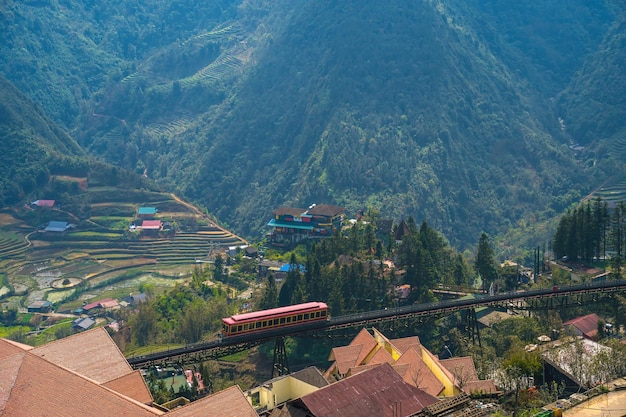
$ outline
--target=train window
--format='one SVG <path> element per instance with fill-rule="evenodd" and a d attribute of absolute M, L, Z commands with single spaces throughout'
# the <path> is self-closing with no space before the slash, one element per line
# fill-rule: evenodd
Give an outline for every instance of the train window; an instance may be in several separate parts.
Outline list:
<path fill-rule="evenodd" d="M 279 321 L 278 319 L 274 319 L 273 321 L 273 325 L 278 325 Z"/>
<path fill-rule="evenodd" d="M 321 312 L 321 315 L 322 317 L 326 316 L 327 312 L 325 310 Z"/>
<path fill-rule="evenodd" d="M 257 328 L 257 329 L 261 327 L 261 322 L 256 322 L 255 324 L 255 328 Z"/>
<path fill-rule="evenodd" d="M 315 317 L 318 318 L 320 317 L 320 312 L 319 311 L 315 313 Z"/>
<path fill-rule="evenodd" d="M 280 318 L 280 324 L 285 324 L 286 320 L 286 318 L 282 317 L 284 318 Z"/>
<path fill-rule="evenodd" d="M 248 330 L 248 324 L 244 324 L 243 326 L 243 330 L 245 331 Z"/>
<path fill-rule="evenodd" d="M 262 323 L 262 327 L 267 327 L 267 321 L 263 321 Z"/>
<path fill-rule="evenodd" d="M 237 327 L 237 332 L 241 332 L 242 331 L 242 327 L 243 326 L 239 325 Z"/>
<path fill-rule="evenodd" d="M 301 314 L 297 316 L 297 320 L 300 321 L 303 319 L 303 315 Z"/>
<path fill-rule="evenodd" d="M 307 320 L 309 319 L 309 313 L 305 313 L 304 315 L 304 319 Z"/>
<path fill-rule="evenodd" d="M 287 318 L 287 323 L 290 323 L 292 321 L 292 317 L 290 316 L 288 317 Z"/>

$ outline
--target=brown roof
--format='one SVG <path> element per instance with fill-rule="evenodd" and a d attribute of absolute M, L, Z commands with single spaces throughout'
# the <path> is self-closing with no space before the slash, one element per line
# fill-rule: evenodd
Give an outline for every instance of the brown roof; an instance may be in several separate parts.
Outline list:
<path fill-rule="evenodd" d="M 357 365 L 363 364 L 367 357 L 372 351 L 374 349 L 378 347 L 377 342 L 367 329 L 363 328 L 357 335 L 350 343 L 350 345 L 363 345 L 363 348 L 356 360 Z"/>
<path fill-rule="evenodd" d="M 247 400 L 243 393 L 237 384 L 231 387 L 172 411 L 167 414 L 168 417 L 258 417 L 257 413 Z"/>
<path fill-rule="evenodd" d="M 0 339 L 0 359 L 2 359 L 15 354 L 23 352 L 26 349 L 23 349 L 19 346 L 15 344 L 16 343 L 6 339 Z"/>
<path fill-rule="evenodd" d="M 398 367 L 394 367 L 402 377 L 404 381 L 423 390 L 429 394 L 437 397 L 445 388 L 443 384 L 423 361 L 421 355 L 421 348 L 414 346 L 403 353 L 396 363 L 400 366 L 404 364 L 408 365 L 404 372 Z"/>
<path fill-rule="evenodd" d="M 373 365 L 375 365 L 383 363 L 387 363 L 392 364 L 395 362 L 392 356 L 387 350 L 383 349 L 378 349 L 374 355 L 369 359 L 368 364 Z"/>
<path fill-rule="evenodd" d="M 340 381 L 305 396 L 294 402 L 307 408 L 311 414 L 317 417 L 347 417 L 378 416 L 382 417 L 403 416 L 410 416 L 421 411 L 425 407 L 438 401 L 436 398 L 404 382 L 388 363 L 379 366 Z"/>
<path fill-rule="evenodd" d="M 455 379 L 454 381 L 456 386 L 461 388 L 461 390 L 468 394 L 472 394 L 473 392 L 492 393 L 498 392 L 493 381 L 494 380 L 479 380 L 473 359 L 469 356 L 464 357 L 458 357 L 440 360 L 440 364 L 452 374 Z"/>
<path fill-rule="evenodd" d="M 5 417 L 24 416 L 73 416 L 82 417 L 90 415 L 127 416 L 147 416 L 162 415 L 160 411 L 151 408 L 97 384 L 92 381 L 48 361 L 27 351 L 23 351 L 0 360 L 0 414 Z"/>
<path fill-rule="evenodd" d="M 359 364 L 356 359 L 360 354 L 363 349 L 363 345 L 348 345 L 350 346 L 345 346 L 333 348 L 330 355 L 329 360 L 334 360 L 338 371 L 340 374 L 345 375 L 350 368 L 360 365 Z"/>
<path fill-rule="evenodd" d="M 472 357 L 468 356 L 464 357 L 455 357 L 438 361 L 455 377 L 457 383 L 461 383 L 462 384 L 471 381 L 479 380 Z"/>
<path fill-rule="evenodd" d="M 421 346 L 420 341 L 418 336 L 411 336 L 413 337 L 408 337 L 390 340 L 390 343 L 395 347 L 397 351 L 401 354 L 408 350 L 410 347 L 417 346 L 418 348 Z"/>
<path fill-rule="evenodd" d="M 319 388 L 328 385 L 329 383 L 324 377 L 318 368 L 311 366 L 291 374 L 292 377 L 308 384 Z"/>
<path fill-rule="evenodd" d="M 274 216 L 275 215 L 280 216 L 287 215 L 291 215 L 297 217 L 299 217 L 307 210 L 299 208 L 284 207 L 280 207 L 273 211 Z"/>
<path fill-rule="evenodd" d="M 153 399 L 144 379 L 139 370 L 138 370 L 104 384 L 102 384 L 106 387 L 144 404 L 151 405 L 153 404 Z"/>
<path fill-rule="evenodd" d="M 81 374 L 101 384 L 108 382 L 126 375 L 134 371 L 104 328 L 96 328 L 91 330 L 76 334 L 32 349 L 32 353 L 58 365 Z"/>
<path fill-rule="evenodd" d="M 494 393 L 498 392 L 498 391 L 493 380 L 477 380 L 475 381 L 470 381 L 463 385 L 462 390 L 468 394 L 480 393 L 483 394 Z"/>
<path fill-rule="evenodd" d="M 592 313 L 587 315 L 575 318 L 564 323 L 563 322 L 563 326 L 571 325 L 577 328 L 582 334 L 584 336 L 588 338 L 592 338 L 597 335 L 598 329 L 597 324 L 601 319 L 596 313 Z"/>
<path fill-rule="evenodd" d="M 307 213 L 313 215 L 320 215 L 324 216 L 333 217 L 344 213 L 346 211 L 343 207 L 332 205 L 323 204 L 319 204 L 307 210 Z"/>

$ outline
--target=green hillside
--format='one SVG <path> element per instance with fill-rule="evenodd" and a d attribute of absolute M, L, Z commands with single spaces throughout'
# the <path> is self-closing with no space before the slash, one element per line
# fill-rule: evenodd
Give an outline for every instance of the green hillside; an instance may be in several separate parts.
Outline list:
<path fill-rule="evenodd" d="M 0 36 L 0 71 L 38 103 L 59 123 L 68 128 L 86 152 L 151 179 L 201 204 L 244 236 L 259 236 L 271 211 L 282 204 L 305 207 L 314 202 L 344 205 L 350 214 L 361 208 L 379 209 L 382 217 L 425 219 L 459 247 L 474 245 L 481 230 L 495 236 L 517 226 L 553 217 L 612 178 L 615 182 L 623 169 L 608 138 L 618 136 L 625 126 L 620 111 L 623 25 L 615 2 L 570 2 L 566 8 L 559 2 L 461 0 L 423 1 L 270 2 L 230 1 L 220 2 L 141 0 L 132 3 L 106 2 L 71 5 L 56 1 L 8 2 L 0 14 L 5 30 Z M 587 145 L 583 152 L 570 147 L 577 142 Z"/>
<path fill-rule="evenodd" d="M 46 185 L 51 174 L 61 174 L 84 170 L 86 166 L 86 155 L 70 136 L 48 119 L 43 110 L 20 92 L 0 74 L 0 139 L 2 143 L 2 151 L 0 155 L 0 171 L 4 172 L 0 179 L 0 206 L 15 203 L 38 188 Z"/>

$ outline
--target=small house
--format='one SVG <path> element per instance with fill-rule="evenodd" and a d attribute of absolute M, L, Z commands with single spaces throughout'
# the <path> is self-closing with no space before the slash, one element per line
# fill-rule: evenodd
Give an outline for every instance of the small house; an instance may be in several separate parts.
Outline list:
<path fill-rule="evenodd" d="M 35 301 L 27 306 L 27 311 L 30 313 L 47 313 L 51 311 L 52 309 L 52 303 L 49 301 L 41 300 L 37 300 L 39 301 Z"/>
<path fill-rule="evenodd" d="M 138 217 L 143 218 L 150 218 L 156 215 L 157 211 L 158 211 L 157 208 L 153 207 L 139 207 L 138 212 Z"/>
<path fill-rule="evenodd" d="M 91 319 L 93 318 L 83 318 L 75 319 L 72 323 L 72 327 L 80 331 L 87 330 L 92 327 L 95 323 L 95 320 Z"/>
<path fill-rule="evenodd" d="M 32 202 L 31 201 L 31 206 L 38 207 L 40 207 L 51 208 L 55 206 L 55 200 L 36 200 Z"/>
<path fill-rule="evenodd" d="M 44 231 L 49 232 L 63 232 L 72 226 L 72 225 L 68 224 L 68 222 L 54 221 L 50 221 L 46 227 L 45 227 Z"/>

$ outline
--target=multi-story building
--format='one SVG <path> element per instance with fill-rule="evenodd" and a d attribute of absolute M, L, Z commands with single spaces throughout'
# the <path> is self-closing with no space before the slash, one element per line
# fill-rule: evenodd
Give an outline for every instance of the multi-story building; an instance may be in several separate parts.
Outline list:
<path fill-rule="evenodd" d="M 268 224 L 272 229 L 269 235 L 270 241 L 274 246 L 289 246 L 297 243 L 305 239 L 316 238 L 322 238 L 331 236 L 334 231 L 342 228 L 345 212 L 344 208 L 338 206 L 322 204 L 318 205 L 314 204 L 307 209 L 284 207 L 280 207 L 273 212 L 274 217 Z"/>

